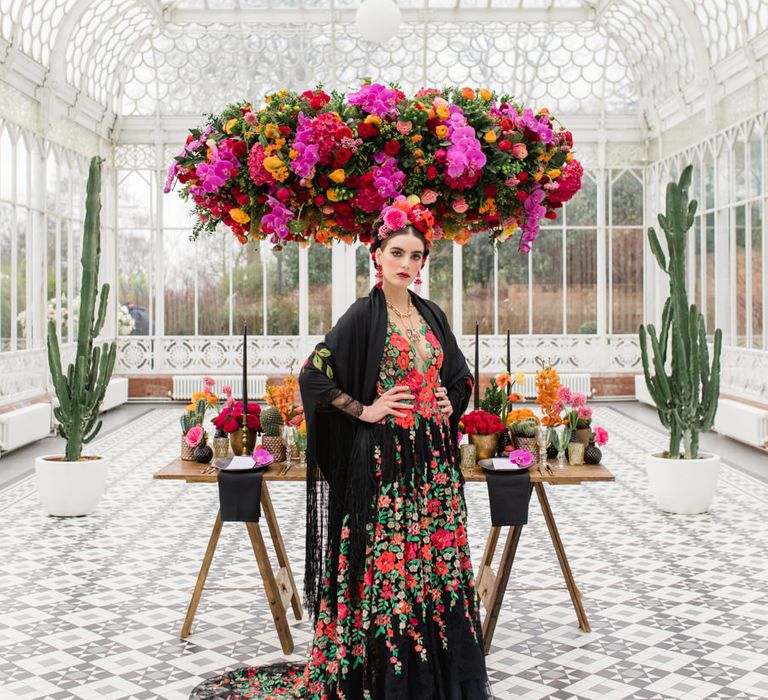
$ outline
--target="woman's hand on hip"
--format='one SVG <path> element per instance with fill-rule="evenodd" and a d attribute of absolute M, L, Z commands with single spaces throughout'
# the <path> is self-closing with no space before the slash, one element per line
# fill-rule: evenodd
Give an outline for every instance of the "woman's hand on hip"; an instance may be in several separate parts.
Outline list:
<path fill-rule="evenodd" d="M 435 389 L 438 406 L 445 417 L 450 417 L 453 412 L 452 404 L 447 394 L 447 391 L 444 387 L 440 386 Z"/>
<path fill-rule="evenodd" d="M 395 386 L 384 393 L 373 402 L 373 404 L 364 407 L 362 414 L 359 416 L 360 420 L 371 423 L 378 423 L 383 421 L 386 416 L 391 415 L 402 419 L 406 414 L 401 411 L 406 410 L 411 410 L 413 406 L 406 402 L 415 398 L 406 386 Z"/>

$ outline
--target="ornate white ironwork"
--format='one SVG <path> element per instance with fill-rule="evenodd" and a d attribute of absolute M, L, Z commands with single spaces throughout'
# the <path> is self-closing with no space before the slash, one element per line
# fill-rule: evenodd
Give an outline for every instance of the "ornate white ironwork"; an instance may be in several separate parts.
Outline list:
<path fill-rule="evenodd" d="M 118 338 L 118 372 L 122 374 L 175 373 L 235 373 L 241 369 L 242 339 L 235 336 L 211 337 L 152 337 L 131 336 Z M 635 335 L 596 336 L 592 335 L 570 335 L 566 336 L 511 336 L 511 354 L 512 371 L 534 372 L 538 367 L 536 356 L 551 362 L 564 372 L 620 373 L 625 372 L 636 373 L 640 365 L 638 340 Z M 321 340 L 321 336 L 310 336 L 304 339 L 297 336 L 265 336 L 248 338 L 249 370 L 266 374 L 287 373 L 293 363 L 293 371 L 297 371 L 315 344 Z M 506 367 L 506 340 L 504 336 L 481 336 L 481 372 L 499 372 Z M 474 337 L 460 336 L 459 345 L 471 363 L 474 356 Z"/>

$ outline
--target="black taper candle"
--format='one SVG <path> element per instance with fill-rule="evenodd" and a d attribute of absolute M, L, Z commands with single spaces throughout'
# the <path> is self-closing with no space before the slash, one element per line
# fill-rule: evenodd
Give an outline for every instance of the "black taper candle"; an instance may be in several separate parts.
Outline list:
<path fill-rule="evenodd" d="M 480 384 L 479 363 L 479 322 L 476 321 L 475 342 L 475 375 L 474 398 L 474 408 L 475 410 L 479 409 L 480 403 L 480 389 L 479 382 Z"/>
<path fill-rule="evenodd" d="M 506 388 L 506 393 L 509 397 L 511 390 L 511 360 L 510 337 L 510 331 L 511 330 L 507 329 L 506 342 L 506 371 L 510 378 L 510 380 Z"/>
<path fill-rule="evenodd" d="M 247 437 L 248 398 L 247 395 L 247 323 L 244 323 L 243 342 L 242 364 L 243 366 L 242 389 L 243 415 L 243 444 L 242 453 L 245 457 L 247 453 Z"/>

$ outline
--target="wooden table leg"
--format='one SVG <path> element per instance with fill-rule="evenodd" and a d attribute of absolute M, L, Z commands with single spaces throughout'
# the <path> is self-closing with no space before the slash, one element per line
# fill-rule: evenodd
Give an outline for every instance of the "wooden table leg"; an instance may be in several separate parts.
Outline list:
<path fill-rule="evenodd" d="M 194 618 L 210 567 L 222 528 L 222 521 L 220 511 L 218 511 L 211 533 L 208 544 L 188 608 L 188 610 L 182 628 L 180 636 L 183 639 L 189 636 Z"/>
<path fill-rule="evenodd" d="M 498 572 L 495 577 L 486 608 L 487 612 L 482 625 L 484 648 L 486 654 L 490 653 L 490 648 L 504 594 L 508 581 L 523 526 L 516 525 L 509 528 L 503 552 L 501 558 Z M 486 555 L 494 535 L 491 531 L 486 548 Z M 487 582 L 488 573 L 484 573 L 484 586 Z M 495 539 L 498 540 L 498 528 L 496 528 Z M 495 541 L 492 548 L 495 549 Z"/>
<path fill-rule="evenodd" d="M 303 612 L 300 596 L 292 572 L 282 536 L 270 496 L 266 481 L 263 481 L 261 491 L 261 503 L 267 522 L 279 565 L 279 569 L 276 580 L 284 607 L 289 600 L 296 620 L 302 620 Z"/>
<path fill-rule="evenodd" d="M 489 532 L 484 552 L 476 580 L 476 587 L 481 600 L 487 611 L 491 608 L 490 597 L 496 576 L 492 568 L 492 564 L 498 541 L 501 528 L 492 526 Z"/>
<path fill-rule="evenodd" d="M 558 559 L 577 617 L 580 628 L 585 632 L 590 632 L 591 630 L 581 599 L 581 593 L 576 585 L 555 521 L 546 493 L 544 483 L 535 483 L 535 489 Z"/>
<path fill-rule="evenodd" d="M 246 525 L 254 552 L 259 568 L 264 587 L 281 644 L 282 649 L 285 654 L 293 653 L 294 645 L 290 629 L 288 624 L 285 610 L 266 549 L 260 527 L 258 522 L 247 522 Z"/>

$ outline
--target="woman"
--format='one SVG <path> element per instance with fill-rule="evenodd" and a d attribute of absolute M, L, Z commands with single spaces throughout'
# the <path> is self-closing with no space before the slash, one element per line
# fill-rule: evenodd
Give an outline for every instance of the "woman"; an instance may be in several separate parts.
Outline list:
<path fill-rule="evenodd" d="M 410 292 L 407 287 L 417 278 L 428 257 L 433 220 L 428 210 L 399 201 L 382 212 L 382 222 L 371 250 L 379 281 L 367 298 L 356 300 L 307 360 L 298 379 L 308 427 L 308 492 L 305 595 L 316 624 L 308 662 L 302 667 L 255 669 L 230 680 L 228 688 L 247 689 L 259 698 L 294 696 L 308 699 L 375 700 L 484 700 L 492 698 L 486 674 L 476 593 L 466 531 L 466 512 L 457 446 L 458 421 L 467 406 L 472 387 L 471 374 L 440 307 Z"/>
<path fill-rule="evenodd" d="M 309 429 L 308 474 L 316 465 L 326 480 L 309 484 L 306 596 L 318 620 L 304 679 L 308 697 L 370 698 L 469 699 L 490 698 L 480 635 L 477 598 L 466 535 L 466 513 L 456 440 L 458 421 L 467 406 L 472 387 L 471 374 L 441 309 L 407 290 L 417 277 L 430 251 L 432 216 L 421 206 L 410 207 L 402 201 L 386 209 L 371 252 L 380 282 L 366 298 L 357 300 L 316 349 L 301 371 L 300 387 Z"/>

